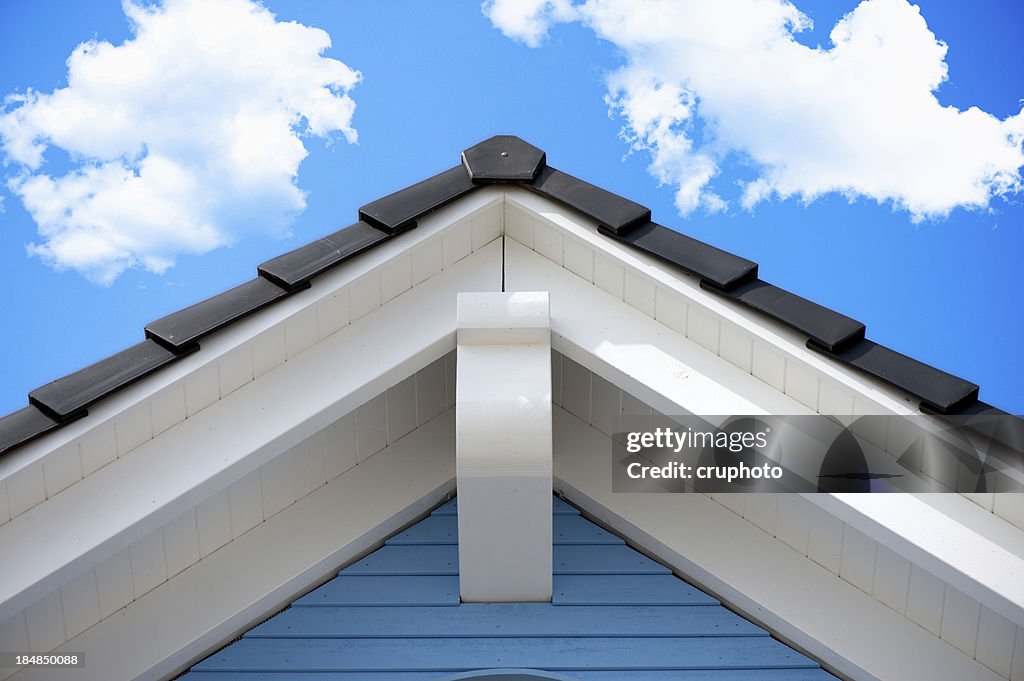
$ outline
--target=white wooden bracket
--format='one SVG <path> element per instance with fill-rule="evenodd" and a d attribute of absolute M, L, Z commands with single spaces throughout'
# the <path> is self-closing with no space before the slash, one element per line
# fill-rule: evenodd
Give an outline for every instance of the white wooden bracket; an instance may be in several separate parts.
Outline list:
<path fill-rule="evenodd" d="M 552 589 L 552 434 L 551 361 L 549 299 L 547 292 L 521 292 L 513 293 L 460 293 L 458 297 L 456 431 L 460 593 L 463 602 L 551 601 Z"/>

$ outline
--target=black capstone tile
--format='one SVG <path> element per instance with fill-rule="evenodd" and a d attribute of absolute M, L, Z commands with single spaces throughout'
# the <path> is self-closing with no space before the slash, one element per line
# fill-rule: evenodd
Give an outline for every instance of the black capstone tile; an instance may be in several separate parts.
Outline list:
<path fill-rule="evenodd" d="M 545 165 L 533 183 L 527 187 L 542 195 L 567 205 L 587 215 L 598 222 L 599 226 L 618 235 L 625 235 L 630 229 L 650 222 L 651 210 L 632 201 Z"/>
<path fill-rule="evenodd" d="M 187 351 L 195 346 L 198 338 L 256 311 L 289 294 L 286 290 L 265 278 L 259 277 L 246 283 L 150 323 L 144 328 L 148 337 L 177 352 Z"/>
<path fill-rule="evenodd" d="M 866 327 L 860 322 L 780 288 L 760 280 L 754 280 L 739 285 L 727 291 L 720 291 L 715 286 L 701 285 L 706 290 L 713 291 L 743 303 L 809 336 L 811 340 L 828 350 L 833 351 L 863 338 Z"/>
<path fill-rule="evenodd" d="M 48 416 L 34 406 L 29 406 L 0 418 L 0 455 L 30 441 L 43 434 L 59 427 L 61 423 Z"/>
<path fill-rule="evenodd" d="M 258 267 L 259 274 L 282 287 L 293 290 L 306 286 L 312 278 L 390 238 L 389 234 L 364 222 L 358 222 L 328 236 L 272 259 L 265 262 Z"/>
<path fill-rule="evenodd" d="M 359 219 L 389 233 L 398 233 L 414 227 L 418 218 L 462 196 L 476 188 L 464 166 L 460 165 L 399 191 L 365 205 L 359 209 Z"/>
<path fill-rule="evenodd" d="M 655 256 L 695 274 L 716 287 L 725 290 L 756 277 L 758 267 L 756 263 L 655 223 L 649 222 L 620 235 L 606 228 L 598 228 L 602 234 Z"/>
<path fill-rule="evenodd" d="M 543 151 L 515 136 L 498 135 L 465 150 L 461 156 L 473 183 L 492 183 L 496 182 L 531 183 L 545 165 L 546 157 Z"/>
<path fill-rule="evenodd" d="M 146 340 L 88 367 L 29 392 L 30 403 L 44 411 L 47 415 L 62 421 L 76 416 L 89 405 L 111 393 L 174 361 L 181 356 L 163 347 L 152 340 Z"/>
<path fill-rule="evenodd" d="M 875 376 L 921 399 L 925 407 L 942 414 L 949 414 L 976 401 L 979 389 L 977 385 L 897 352 L 867 339 L 862 339 L 837 352 L 825 352 L 828 356 Z M 824 349 L 809 341 L 808 346 L 817 350 Z"/>

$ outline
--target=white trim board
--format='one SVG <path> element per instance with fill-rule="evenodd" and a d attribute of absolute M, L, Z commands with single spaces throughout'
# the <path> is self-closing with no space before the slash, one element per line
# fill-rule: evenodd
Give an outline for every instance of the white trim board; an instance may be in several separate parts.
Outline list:
<path fill-rule="evenodd" d="M 324 579 L 338 567 L 361 556 L 395 532 L 427 513 L 455 488 L 454 413 L 451 409 L 246 533 L 106 619 L 61 646 L 57 651 L 83 651 L 88 661 L 84 668 L 24 670 L 11 678 L 16 681 L 66 681 L 153 680 L 168 678 L 182 671 Z"/>
<path fill-rule="evenodd" d="M 497 240 L 377 309 L 110 464 L 0 528 L 0 543 L 8 557 L 0 590 L 0 622 L 13 615 L 311 435 L 378 394 L 453 349 L 457 292 L 468 290 L 500 289 L 501 242 Z M 54 541 L 49 528 L 58 528 L 67 541 Z M 224 428 L 227 423 L 245 424 L 245 428 Z M 373 362 L 366 361 L 369 347 L 373 352 Z"/>
<path fill-rule="evenodd" d="M 702 494 L 628 494 L 611 492 L 610 439 L 560 408 L 555 410 L 555 482 L 570 501 L 641 548 L 701 585 L 745 615 L 769 628 L 783 639 L 817 658 L 830 670 L 857 681 L 1006 681 L 974 660 Z"/>

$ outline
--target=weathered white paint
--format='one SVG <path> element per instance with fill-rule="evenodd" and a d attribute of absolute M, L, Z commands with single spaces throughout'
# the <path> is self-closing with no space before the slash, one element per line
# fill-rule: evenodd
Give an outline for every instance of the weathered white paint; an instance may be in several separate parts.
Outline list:
<path fill-rule="evenodd" d="M 547 292 L 460 293 L 458 297 L 458 321 L 456 423 L 460 591 L 463 602 L 526 601 L 550 601 L 552 593 L 552 425 L 549 300 Z"/>

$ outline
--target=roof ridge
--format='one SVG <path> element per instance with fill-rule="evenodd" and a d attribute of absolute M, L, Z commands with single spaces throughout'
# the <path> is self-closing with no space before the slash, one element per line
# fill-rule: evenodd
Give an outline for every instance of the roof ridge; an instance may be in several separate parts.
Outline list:
<path fill-rule="evenodd" d="M 498 134 L 463 151 L 459 165 L 360 207 L 358 222 L 258 265 L 257 278 L 147 324 L 145 341 L 29 392 L 29 406 L 0 418 L 0 455 L 86 415 L 91 404 L 198 349 L 202 337 L 310 286 L 313 279 L 353 257 L 415 227 L 421 218 L 483 186 L 513 183 L 578 211 L 597 222 L 599 233 L 698 276 L 700 286 L 807 335 L 807 347 L 917 397 L 925 412 L 985 418 L 1006 413 L 978 400 L 979 386 L 865 338 L 865 324 L 759 279 L 756 263 L 655 223 L 648 208 L 547 165 L 546 153 L 516 136 Z"/>

